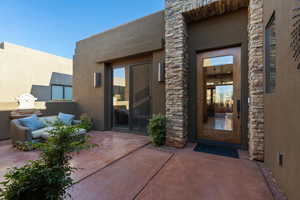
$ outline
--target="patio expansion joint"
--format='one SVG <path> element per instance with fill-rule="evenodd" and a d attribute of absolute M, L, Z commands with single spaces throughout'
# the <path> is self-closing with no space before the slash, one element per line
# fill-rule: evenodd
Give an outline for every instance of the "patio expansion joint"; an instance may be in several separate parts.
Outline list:
<path fill-rule="evenodd" d="M 71 186 L 69 188 L 73 186 L 74 185 L 75 185 L 88 178 L 98 173 L 104 169 L 123 159 L 124 158 L 128 157 L 130 155 L 135 152 L 136 152 L 141 149 L 145 147 L 150 144 L 150 142 L 146 142 L 148 143 L 144 144 L 141 146 L 131 151 L 130 151 L 122 156 L 120 156 L 120 157 L 116 159 L 104 166 L 95 171 L 88 175 L 82 178 L 77 181 Z"/>
<path fill-rule="evenodd" d="M 163 164 L 150 178 L 144 185 L 137 193 L 133 198 L 133 200 L 135 200 L 142 192 L 150 183 L 158 174 L 169 162 L 175 155 L 177 153 L 170 153 L 170 156 L 169 157 Z"/>

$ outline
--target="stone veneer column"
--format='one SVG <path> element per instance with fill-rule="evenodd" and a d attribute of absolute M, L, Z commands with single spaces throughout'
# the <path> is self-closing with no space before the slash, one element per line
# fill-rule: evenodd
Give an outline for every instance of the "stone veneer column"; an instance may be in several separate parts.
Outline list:
<path fill-rule="evenodd" d="M 249 25 L 248 29 L 249 39 L 249 72 L 248 76 L 249 82 L 249 95 L 250 99 L 249 108 L 249 150 L 250 158 L 256 160 L 264 160 L 264 56 L 264 36 L 263 13 L 263 0 L 250 0 L 249 9 Z"/>
<path fill-rule="evenodd" d="M 187 53 L 187 46 L 186 42 L 187 38 L 187 33 L 185 20 L 182 14 L 184 0 L 166 0 L 165 20 L 166 24 L 165 36 L 166 44 L 166 116 L 168 120 L 167 125 L 167 129 L 166 144 L 169 146 L 177 147 L 181 148 L 185 146 L 187 139 L 187 122 L 188 114 L 187 116 L 188 108 L 187 104 L 188 98 L 188 93 L 187 78 L 188 74 Z"/>

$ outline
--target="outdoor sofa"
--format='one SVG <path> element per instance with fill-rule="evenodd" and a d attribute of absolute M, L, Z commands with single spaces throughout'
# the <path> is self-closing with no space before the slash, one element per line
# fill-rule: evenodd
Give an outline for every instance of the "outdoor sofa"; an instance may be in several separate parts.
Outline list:
<path fill-rule="evenodd" d="M 32 130 L 33 128 L 26 127 L 22 121 L 26 118 L 20 119 L 15 119 L 11 121 L 10 128 L 10 132 L 12 143 L 15 145 L 17 141 L 21 142 L 25 142 L 26 141 L 31 142 L 45 140 L 49 137 L 49 133 L 53 128 L 53 124 L 59 120 L 60 115 L 68 115 L 68 114 L 59 113 L 59 115 L 57 116 L 38 117 L 33 115 L 33 117 L 36 117 L 43 126 L 40 126 L 40 128 Z M 80 124 L 81 120 L 77 120 L 71 119 L 71 121 L 67 124 L 65 125 L 73 125 Z M 87 133 L 86 129 L 78 128 L 75 133 L 79 135 Z"/>

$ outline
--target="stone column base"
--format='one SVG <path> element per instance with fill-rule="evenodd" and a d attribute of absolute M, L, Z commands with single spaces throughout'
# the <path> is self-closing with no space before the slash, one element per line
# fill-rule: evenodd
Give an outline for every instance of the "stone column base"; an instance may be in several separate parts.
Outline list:
<path fill-rule="evenodd" d="M 179 140 L 175 138 L 167 137 L 166 140 L 166 145 L 171 147 L 180 148 L 184 148 L 187 142 L 185 139 Z"/>

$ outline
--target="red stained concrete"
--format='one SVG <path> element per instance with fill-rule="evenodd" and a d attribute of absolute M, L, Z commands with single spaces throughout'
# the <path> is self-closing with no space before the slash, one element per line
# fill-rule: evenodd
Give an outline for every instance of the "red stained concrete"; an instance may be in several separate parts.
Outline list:
<path fill-rule="evenodd" d="M 90 150 L 81 151 L 80 154 L 75 154 L 75 155 L 71 162 L 74 167 L 78 168 L 80 169 L 73 174 L 73 178 L 77 181 L 91 174 L 104 167 L 110 163 L 121 158 L 122 157 L 149 143 L 148 137 L 137 135 L 114 132 L 100 132 L 94 131 L 90 133 L 91 137 L 91 143 L 98 144 L 99 146 Z M 38 158 L 39 152 L 36 151 L 32 152 L 24 152 L 14 149 L 9 141 L 0 142 L 0 181 L 3 180 L 3 176 L 7 171 L 7 169 L 16 166 L 22 166 L 26 161 L 30 160 L 34 160 Z"/>
<path fill-rule="evenodd" d="M 98 143 L 100 146 L 91 150 L 82 152 L 74 157 L 72 161 L 73 165 L 82 169 L 76 172 L 73 176 L 79 182 L 69 189 L 74 200 L 125 200 L 130 199 L 153 200 L 246 200 L 271 200 L 272 196 L 255 162 L 246 160 L 243 153 L 242 159 L 235 159 L 197 152 L 193 152 L 193 144 L 181 150 L 167 149 L 163 148 L 159 149 L 149 146 L 145 146 L 148 142 L 148 137 L 130 134 L 110 132 L 92 132 L 92 143 Z M 12 148 L 9 142 L 0 142 L 0 181 L 7 167 L 20 166 L 27 160 L 37 158 L 39 152 L 21 152 Z"/>
<path fill-rule="evenodd" d="M 100 146 L 89 150 L 82 151 L 73 158 L 71 162 L 74 167 L 79 168 L 79 170 L 74 173 L 73 178 L 77 181 L 91 174 L 104 167 L 112 162 L 117 160 L 124 156 L 149 143 L 148 137 L 139 135 L 130 134 L 114 132 L 106 131 L 108 132 L 93 132 L 89 135 L 91 135 L 91 143 L 97 144 Z"/>
<path fill-rule="evenodd" d="M 0 182 L 4 180 L 3 177 L 3 175 L 7 172 L 9 168 L 15 167 L 19 167 L 23 165 L 24 165 L 25 161 L 30 160 L 34 160 L 38 158 L 39 153 L 37 152 L 23 152 L 13 148 L 10 141 L 1 141 L 0 144 Z"/>
<path fill-rule="evenodd" d="M 79 183 L 73 186 L 70 191 L 72 195 L 72 199 L 77 200 L 98 200 L 102 199 L 109 200 L 133 199 L 143 188 L 147 183 L 163 166 L 171 156 L 171 153 L 162 152 L 154 150 L 147 148 L 143 148 L 116 162 L 92 176 L 87 178 Z"/>
<path fill-rule="evenodd" d="M 160 171 L 148 185 L 139 195 L 137 199 L 146 200 L 201 200 L 273 200 L 272 196 L 255 162 L 242 159 L 235 159 L 197 152 L 192 151 L 192 145 L 182 150 L 177 152 L 161 171 Z"/>

